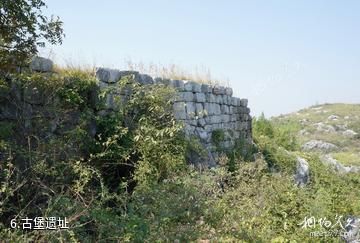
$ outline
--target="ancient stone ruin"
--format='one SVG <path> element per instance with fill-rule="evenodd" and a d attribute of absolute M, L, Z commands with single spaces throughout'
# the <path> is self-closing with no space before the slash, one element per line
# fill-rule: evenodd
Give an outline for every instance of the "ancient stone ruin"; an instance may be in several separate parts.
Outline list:
<path fill-rule="evenodd" d="M 148 85 L 161 84 L 175 88 L 177 92 L 173 100 L 173 110 L 175 118 L 183 123 L 186 137 L 198 140 L 204 149 L 206 155 L 189 154 L 188 159 L 192 164 L 207 166 L 216 166 L 220 146 L 222 150 L 231 150 L 236 143 L 252 144 L 252 131 L 250 110 L 247 106 L 248 100 L 234 97 L 232 88 L 215 85 L 203 84 L 186 80 L 172 80 L 154 77 L 134 71 L 122 71 L 105 68 L 97 68 L 96 76 L 100 90 L 115 90 L 106 94 L 106 110 L 97 111 L 94 107 L 94 111 L 101 115 L 101 111 L 106 113 L 116 108 L 115 98 L 126 101 L 130 91 L 126 90 L 115 91 L 118 83 L 125 75 L 133 75 L 133 80 L 142 85 Z M 37 87 L 27 87 L 23 90 L 14 83 L 10 94 L 11 98 L 2 100 L 0 108 L 0 121 L 11 121 L 20 120 L 24 122 L 23 133 L 35 126 L 40 116 L 50 123 L 49 134 L 58 133 L 67 127 L 76 125 L 80 116 L 80 111 L 74 111 L 66 117 L 61 117 L 53 112 L 52 106 L 56 106 L 56 97 L 45 97 Z M 44 73 L 52 71 L 52 61 L 44 58 L 34 58 L 30 66 L 31 70 Z M 90 135 L 96 134 L 96 125 L 93 121 L 89 121 Z M 214 134 L 221 135 L 221 139 L 215 143 Z M 94 103 L 98 100 L 94 98 Z M 96 107 L 96 103 L 91 105 Z"/>
<path fill-rule="evenodd" d="M 173 80 L 158 78 L 152 78 L 151 76 L 134 71 L 122 71 L 114 69 L 102 68 L 97 68 L 96 76 L 99 81 L 99 85 L 101 89 L 116 87 L 119 80 L 126 75 L 134 75 L 134 80 L 143 85 L 150 85 L 160 83 L 167 85 L 176 89 L 178 94 L 174 99 L 173 106 L 174 115 L 176 119 L 183 122 L 186 136 L 198 138 L 203 145 L 207 152 L 206 158 L 199 159 L 192 157 L 191 160 L 197 164 L 205 164 L 209 166 L 216 166 L 217 149 L 213 141 L 213 136 L 214 132 L 222 131 L 223 137 L 220 145 L 224 149 L 231 149 L 237 141 L 241 140 L 249 145 L 252 141 L 252 121 L 247 99 L 242 99 L 232 96 L 234 91 L 230 88 L 217 85 L 202 84 L 187 80 Z M 125 89 L 124 91 L 109 93 L 107 97 L 107 103 L 106 105 L 108 109 L 113 109 L 115 96 L 119 96 L 120 100 L 126 100 L 127 93 Z"/>

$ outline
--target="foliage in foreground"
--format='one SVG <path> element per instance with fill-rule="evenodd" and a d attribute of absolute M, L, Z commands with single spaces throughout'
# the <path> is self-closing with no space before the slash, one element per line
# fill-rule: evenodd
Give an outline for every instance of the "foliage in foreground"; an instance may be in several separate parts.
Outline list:
<path fill-rule="evenodd" d="M 299 242 L 313 241 L 309 233 L 322 228 L 303 229 L 298 225 L 307 217 L 326 218 L 333 221 L 337 215 L 359 215 L 360 177 L 353 175 L 339 176 L 320 163 L 316 155 L 302 154 L 309 162 L 311 169 L 311 183 L 305 188 L 294 187 L 293 176 L 297 151 L 297 142 L 291 127 L 277 126 L 262 117 L 254 120 L 254 139 L 260 152 L 255 162 L 247 162 L 237 152 L 235 158 L 223 158 L 224 162 L 232 160 L 232 170 L 227 166 L 201 171 L 184 166 L 184 155 L 188 144 L 182 139 L 181 126 L 174 121 L 170 111 L 172 91 L 162 86 L 144 88 L 134 85 L 130 100 L 124 108 L 103 116 L 97 116 L 95 111 L 103 107 L 92 107 L 91 96 L 95 81 L 89 76 L 79 73 L 70 73 L 62 76 L 44 76 L 15 77 L 21 84 L 30 80 L 31 84 L 60 95 L 60 104 L 53 108 L 62 115 L 75 110 L 82 111 L 77 125 L 66 127 L 65 131 L 49 139 L 38 136 L 37 145 L 17 143 L 5 133 L 1 136 L 0 205 L 0 238 L 18 242 L 23 240 L 65 242 L 119 241 L 124 242 L 185 241 L 205 240 L 239 242 L 288 242 L 292 240 Z M 58 231 L 23 231 L 19 229 L 10 229 L 10 218 L 38 217 L 68 217 L 71 229 Z M 88 135 L 88 119 L 96 121 L 98 128 L 95 136 Z M 23 139 L 32 142 L 27 138 L 39 134 L 46 126 L 35 129 Z M 131 85 L 131 76 L 121 81 L 121 89 Z M 100 99 L 107 97 L 105 93 L 100 95 Z M 19 163 L 25 167 L 20 169 Z"/>

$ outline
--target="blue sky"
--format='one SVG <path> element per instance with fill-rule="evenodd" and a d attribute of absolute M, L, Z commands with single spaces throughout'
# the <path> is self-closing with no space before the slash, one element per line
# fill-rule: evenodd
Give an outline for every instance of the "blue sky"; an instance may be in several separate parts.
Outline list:
<path fill-rule="evenodd" d="M 105 0 L 101 1 L 89 0 L 48 0 L 46 13 L 59 15 L 64 22 L 66 36 L 62 46 L 50 46 L 41 53 L 46 56 L 50 52 L 57 63 L 62 64 L 72 62 L 78 64 L 114 67 L 122 67 L 126 58 L 135 62 L 171 64 L 176 64 L 189 69 L 205 66 L 211 70 L 212 77 L 228 80 L 236 96 L 249 99 L 249 105 L 254 116 L 263 112 L 268 116 L 288 113 L 317 103 L 334 102 L 360 103 L 360 1 L 336 1 L 306 0 L 300 1 L 277 0 L 250 1 L 179 0 L 175 1 L 155 0 L 127 0 Z"/>

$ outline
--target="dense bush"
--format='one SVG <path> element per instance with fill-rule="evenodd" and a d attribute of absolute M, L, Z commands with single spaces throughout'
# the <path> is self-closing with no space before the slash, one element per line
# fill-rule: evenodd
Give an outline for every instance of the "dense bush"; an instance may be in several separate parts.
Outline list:
<path fill-rule="evenodd" d="M 11 77 L 19 84 L 40 87 L 47 95 L 47 99 L 58 100 L 52 108 L 60 117 L 58 131 L 52 136 L 43 136 L 48 128 L 45 118 L 42 126 L 33 126 L 28 133 L 11 135 L 0 128 L 0 239 L 11 241 L 92 242 L 102 241 L 139 242 L 173 241 L 180 242 L 207 240 L 218 242 L 307 242 L 314 241 L 308 233 L 322 228 L 303 229 L 298 225 L 307 217 L 326 218 L 333 221 L 337 215 L 359 215 L 360 178 L 356 175 L 339 176 L 322 164 L 317 156 L 298 152 L 294 125 L 290 123 L 275 123 L 264 118 L 254 119 L 254 138 L 258 152 L 256 160 L 252 161 L 254 148 L 248 149 L 251 160 L 242 154 L 244 146 L 240 139 L 234 149 L 223 154 L 218 168 L 198 170 L 185 165 L 185 150 L 201 153 L 201 145 L 195 140 L 184 140 L 181 125 L 176 122 L 171 113 L 171 98 L 174 91 L 161 85 L 150 87 L 142 87 L 133 83 L 131 76 L 124 78 L 119 88 L 129 87 L 133 90 L 126 105 L 114 112 L 100 112 L 105 105 L 94 106 L 93 97 L 104 102 L 111 89 L 98 95 L 94 79 L 88 74 L 73 72 L 66 74 L 45 76 L 37 75 Z M 71 229 L 55 231 L 26 231 L 10 228 L 10 220 L 36 216 L 51 217 L 68 217 Z M 296 155 L 300 155 L 309 161 L 311 170 L 310 184 L 304 188 L 295 187 L 293 177 Z M 1 128 L 14 126 L 11 133 L 17 133 L 23 124 L 21 120 L 15 123 L 2 124 Z M 75 124 L 69 124 L 66 119 L 68 113 L 81 111 Z M 97 132 L 91 136 L 89 131 L 89 120 L 96 122 Z M 213 136 L 220 141 L 223 137 L 220 131 Z M 10 83 L 2 82 L 5 89 L 10 88 Z"/>
<path fill-rule="evenodd" d="M 1 162 L 0 221 L 2 238 L 9 237 L 15 239 L 20 232 L 4 230 L 10 226 L 10 219 L 15 218 L 56 215 L 69 218 L 73 230 L 56 233 L 36 232 L 28 232 L 27 237 L 39 240 L 62 239 L 95 239 L 109 236 L 106 225 L 109 221 L 116 225 L 123 221 L 119 221 L 127 211 L 128 190 L 133 190 L 134 184 L 139 188 L 145 188 L 171 175 L 184 166 L 184 156 L 185 144 L 181 131 L 181 124 L 176 123 L 170 111 L 173 91 L 163 86 L 143 87 L 135 85 L 130 76 L 121 83 L 131 84 L 133 91 L 128 103 L 123 109 L 102 116 L 97 115 L 97 110 L 102 109 L 101 105 L 95 107 L 94 99 L 104 99 L 104 94 L 96 98 L 97 87 L 91 75 L 80 72 L 68 72 L 60 75 L 24 74 L 14 75 L 10 78 L 19 85 L 19 90 L 25 90 L 29 87 L 38 89 L 60 119 L 55 135 L 43 136 L 48 129 L 46 117 L 41 117 L 45 126 L 32 126 L 30 131 L 17 135 L 15 140 L 4 131 L 1 136 Z M 97 131 L 94 137 L 90 135 L 88 125 L 92 119 L 97 123 Z M 73 113 L 78 114 L 76 121 L 69 122 L 65 117 Z M 132 116 L 131 126 L 126 126 L 129 121 L 123 118 Z M 20 116 L 18 124 L 19 128 L 24 126 Z M 87 227 L 79 227 L 85 223 Z M 14 98 L 7 95 L 7 99 Z M 109 205 L 115 207 L 110 209 Z"/>

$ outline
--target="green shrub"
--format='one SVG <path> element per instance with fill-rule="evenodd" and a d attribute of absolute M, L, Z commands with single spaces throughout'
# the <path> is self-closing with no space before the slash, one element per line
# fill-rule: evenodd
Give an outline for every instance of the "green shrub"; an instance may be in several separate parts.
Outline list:
<path fill-rule="evenodd" d="M 225 139 L 225 134 L 223 130 L 221 129 L 217 129 L 212 132 L 212 136 L 211 138 L 214 145 L 219 149 L 220 149 L 221 145 L 221 141 L 222 143 Z"/>

